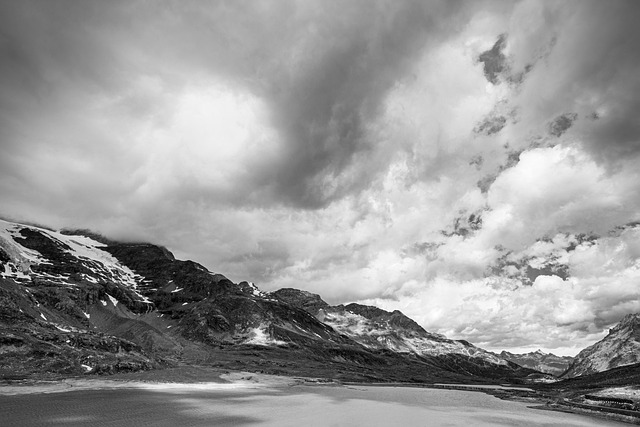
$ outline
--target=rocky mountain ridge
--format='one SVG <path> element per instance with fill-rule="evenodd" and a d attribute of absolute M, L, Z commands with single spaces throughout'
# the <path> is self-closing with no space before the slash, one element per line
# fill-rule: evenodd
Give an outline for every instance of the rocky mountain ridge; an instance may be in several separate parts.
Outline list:
<path fill-rule="evenodd" d="M 167 249 L 150 244 L 114 242 L 84 231 L 54 231 L 0 220 L 0 354 L 0 376 L 31 377 L 35 376 L 88 374 L 146 369 L 179 364 L 205 364 L 270 372 L 305 374 L 313 370 L 334 378 L 369 380 L 423 381 L 431 379 L 466 381 L 470 376 L 477 381 L 522 378 L 531 372 L 470 344 L 430 333 L 401 313 L 355 304 L 330 306 L 317 295 L 291 289 L 265 293 L 249 282 L 235 283 L 195 262 L 177 260 Z"/>
<path fill-rule="evenodd" d="M 573 357 L 567 356 L 558 356 L 552 353 L 545 353 L 540 350 L 533 352 L 519 354 L 502 351 L 498 356 L 522 366 L 542 372 L 558 376 L 564 373 L 573 361 Z"/>
<path fill-rule="evenodd" d="M 489 352 L 474 346 L 468 342 L 449 339 L 442 335 L 428 332 L 415 322 L 399 311 L 388 312 L 376 307 L 353 303 L 345 305 L 331 306 L 322 300 L 319 295 L 293 289 L 281 289 L 272 294 L 278 298 L 305 310 L 340 333 L 347 336 L 367 348 L 381 350 L 388 350 L 401 353 L 410 353 L 423 356 L 436 356 L 446 354 L 453 354 L 471 357 L 484 362 L 499 365 L 508 365 L 508 361 Z"/>
<path fill-rule="evenodd" d="M 562 376 L 564 378 L 572 378 L 583 375 L 592 374 L 609 370 L 618 367 L 640 363 L 640 314 L 628 314 L 614 327 L 609 330 L 609 334 L 600 341 L 584 349 L 575 357 L 574 361 Z"/>

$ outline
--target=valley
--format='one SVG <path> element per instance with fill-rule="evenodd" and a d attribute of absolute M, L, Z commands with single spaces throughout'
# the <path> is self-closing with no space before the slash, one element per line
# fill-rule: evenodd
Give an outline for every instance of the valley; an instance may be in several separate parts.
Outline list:
<path fill-rule="evenodd" d="M 3 221 L 0 233 L 0 375 L 5 394 L 15 387 L 22 391 L 52 384 L 54 388 L 74 384 L 88 390 L 144 384 L 176 384 L 231 383 L 226 377 L 243 372 L 243 379 L 258 376 L 280 378 L 283 383 L 318 385 L 376 384 L 385 387 L 412 386 L 488 393 L 502 399 L 526 402 L 548 409 L 590 412 L 584 407 L 604 407 L 596 412 L 636 410 L 640 397 L 632 391 L 640 384 L 635 345 L 637 316 L 629 315 L 603 341 L 584 351 L 574 359 L 538 352 L 522 355 L 489 352 L 470 344 L 427 331 L 399 311 L 389 312 L 376 307 L 353 303 L 331 306 L 318 295 L 290 287 L 266 293 L 250 282 L 235 283 L 195 262 L 177 260 L 166 248 L 144 243 L 124 243 L 111 241 L 85 231 L 57 231 Z M 625 390 L 630 390 L 630 403 L 623 408 L 615 404 Z M 600 405 L 611 393 L 614 405 Z M 590 370 L 576 370 L 585 364 Z M 491 387 L 509 383 L 511 387 Z M 587 361 L 597 357 L 599 364 Z"/>

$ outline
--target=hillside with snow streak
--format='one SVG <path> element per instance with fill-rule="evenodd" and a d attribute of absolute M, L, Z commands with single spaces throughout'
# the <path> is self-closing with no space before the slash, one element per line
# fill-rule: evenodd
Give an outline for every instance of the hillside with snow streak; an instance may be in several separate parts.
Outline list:
<path fill-rule="evenodd" d="M 0 226 L 0 367 L 0 377 L 40 378 L 44 375 L 100 374 L 190 364 L 213 364 L 230 368 L 300 375 L 318 374 L 340 379 L 387 381 L 467 381 L 470 377 L 484 379 L 520 378 L 532 373 L 472 345 L 427 332 L 403 314 L 355 304 L 330 307 L 319 298 L 308 301 L 322 309 L 313 311 L 286 297 L 282 292 L 265 293 L 251 282 L 235 283 L 195 262 L 178 260 L 166 248 L 146 243 L 115 242 L 86 231 L 54 231 L 41 227 L 1 221 Z"/>
<path fill-rule="evenodd" d="M 132 271 L 103 249 L 108 245 L 82 235 L 69 235 L 39 227 L 22 225 L 0 220 L 0 277 L 22 281 L 40 282 L 44 281 L 62 286 L 73 287 L 79 282 L 85 281 L 96 284 L 109 282 L 119 285 L 137 302 L 150 309 L 154 306 L 151 301 L 140 293 L 138 288 L 144 283 L 144 278 Z"/>

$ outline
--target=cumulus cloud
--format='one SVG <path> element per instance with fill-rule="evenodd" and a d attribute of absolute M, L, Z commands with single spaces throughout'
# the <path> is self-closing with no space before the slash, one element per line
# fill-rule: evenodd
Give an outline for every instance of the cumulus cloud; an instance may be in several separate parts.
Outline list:
<path fill-rule="evenodd" d="M 502 245 L 512 248 L 542 236 L 562 230 L 580 233 L 604 233 L 634 217 L 639 194 L 635 183 L 638 177 L 635 170 L 628 170 L 623 174 L 609 175 L 583 152 L 573 148 L 557 146 L 552 148 L 535 149 L 522 153 L 518 165 L 502 173 L 491 187 L 487 199 L 489 206 L 493 209 L 492 214 L 486 216 L 482 233 L 499 233 Z M 499 240 L 497 235 L 487 237 L 493 241 Z"/>
<path fill-rule="evenodd" d="M 640 31 L 632 22 L 640 16 L 640 7 L 632 2 L 620 1 L 608 5 L 598 2 L 541 3 L 531 1 L 522 3 L 514 12 L 509 31 L 510 52 L 517 70 L 531 63 L 533 67 L 515 101 L 528 106 L 523 112 L 523 123 L 528 126 L 541 125 L 562 114 L 569 113 L 578 114 L 574 131 L 584 147 L 588 149 L 596 159 L 615 163 L 636 158 L 639 149 L 637 117 L 632 113 L 638 106 L 638 99 L 634 94 L 639 85 L 640 55 L 632 46 Z"/>
<path fill-rule="evenodd" d="M 333 303 L 361 300 L 404 311 L 427 328 L 497 350 L 546 348 L 568 353 L 592 342 L 627 312 L 638 311 L 636 222 L 640 208 L 638 165 L 638 100 L 640 57 L 635 45 L 640 7 L 633 1 L 597 2 L 396 2 L 382 1 L 191 2 L 0 2 L 0 177 L 1 215 L 63 227 L 89 227 L 115 238 L 148 240 L 168 246 L 177 256 L 196 260 L 236 281 L 252 280 L 267 291 L 287 286 L 315 291 Z"/>
<path fill-rule="evenodd" d="M 399 309 L 413 314 L 419 323 L 448 335 L 466 339 L 481 346 L 498 351 L 504 348 L 511 348 L 520 351 L 533 351 L 541 347 L 561 354 L 572 355 L 603 337 L 607 329 L 625 314 L 640 311 L 640 296 L 637 289 L 640 263 L 637 250 L 638 228 L 623 231 L 622 238 L 606 237 L 590 243 L 583 243 L 567 251 L 560 242 L 566 236 L 560 236 L 552 242 L 532 245 L 526 252 L 544 257 L 548 256 L 551 248 L 563 254 L 560 261 L 567 264 L 571 277 L 563 279 L 554 274 L 537 276 L 531 285 L 524 286 L 518 279 L 492 275 L 481 279 L 458 281 L 442 278 L 433 281 L 426 287 L 414 288 L 397 300 L 378 298 L 365 301 L 390 309 Z M 539 246 L 547 246 L 545 251 Z"/>

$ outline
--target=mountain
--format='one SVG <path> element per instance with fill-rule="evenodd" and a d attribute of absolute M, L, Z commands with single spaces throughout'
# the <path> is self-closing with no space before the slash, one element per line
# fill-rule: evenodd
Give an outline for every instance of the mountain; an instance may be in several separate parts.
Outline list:
<path fill-rule="evenodd" d="M 504 351 L 503 351 L 498 355 L 504 359 L 508 360 L 522 366 L 542 372 L 558 376 L 565 372 L 573 360 L 573 357 L 567 356 L 558 356 L 551 353 L 545 353 L 538 349 L 537 351 L 523 354 L 516 354 Z"/>
<path fill-rule="evenodd" d="M 178 260 L 166 248 L 146 243 L 115 242 L 84 230 L 55 231 L 40 227 L 0 221 L 0 354 L 0 378 L 40 378 L 50 376 L 105 373 L 141 370 L 188 364 L 198 364 L 279 374 L 321 376 L 349 380 L 382 381 L 509 381 L 524 377 L 531 372 L 463 341 L 455 341 L 426 331 L 403 314 L 355 304 L 331 306 L 316 295 L 290 288 L 266 294 L 249 282 L 235 283 L 195 262 Z"/>
<path fill-rule="evenodd" d="M 460 355 L 471 358 L 478 363 L 487 363 L 506 366 L 508 361 L 489 352 L 474 346 L 466 341 L 458 341 L 449 339 L 441 335 L 428 332 L 414 321 L 397 310 L 389 312 L 376 307 L 353 303 L 346 305 L 331 306 L 322 300 L 319 295 L 294 289 L 286 288 L 272 293 L 275 297 L 305 310 L 316 317 L 317 319 L 369 349 L 386 350 L 401 353 L 408 353 L 424 356 Z"/>
<path fill-rule="evenodd" d="M 610 329 L 609 334 L 600 341 L 589 347 L 581 351 L 575 358 L 573 362 L 562 376 L 564 378 L 569 378 L 601 372 L 618 367 L 640 363 L 640 314 L 629 314 L 622 319 L 614 328 Z"/>

